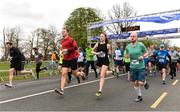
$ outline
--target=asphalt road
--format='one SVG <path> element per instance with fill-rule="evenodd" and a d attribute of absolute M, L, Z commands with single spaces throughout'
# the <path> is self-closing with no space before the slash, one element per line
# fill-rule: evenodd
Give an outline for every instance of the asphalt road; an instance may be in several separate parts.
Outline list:
<path fill-rule="evenodd" d="M 172 80 L 169 75 L 167 78 L 167 84 L 163 85 L 161 84 L 161 80 L 160 76 L 151 77 L 147 77 L 150 87 L 147 91 L 142 87 L 143 102 L 134 102 L 133 100 L 137 97 L 132 86 L 130 82 L 126 80 L 126 75 L 121 75 L 118 79 L 110 75 L 106 79 L 102 97 L 98 98 L 95 95 L 95 93 L 98 89 L 98 79 L 95 79 L 93 74 L 87 81 L 80 82 L 82 83 L 78 85 L 76 79 L 73 80 L 71 84 L 67 84 L 64 96 L 60 96 L 54 93 L 53 89 L 58 87 L 59 83 L 59 77 L 52 78 L 39 80 L 32 80 L 20 82 L 15 82 L 14 88 L 8 88 L 1 84 L 0 87 L 0 111 L 71 111 L 69 110 L 76 111 L 180 111 L 180 86 L 179 82 L 180 74 L 178 74 L 176 78 Z"/>

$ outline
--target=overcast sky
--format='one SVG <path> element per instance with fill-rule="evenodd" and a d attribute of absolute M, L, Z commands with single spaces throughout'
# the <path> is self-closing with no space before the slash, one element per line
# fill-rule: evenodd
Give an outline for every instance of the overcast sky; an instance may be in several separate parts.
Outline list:
<path fill-rule="evenodd" d="M 137 12 L 138 15 L 149 14 L 158 12 L 165 11 L 180 9 L 180 0 L 1 0 L 0 7 L 0 39 L 2 42 L 2 28 L 5 27 L 9 27 L 20 26 L 23 31 L 27 33 L 32 31 L 36 28 L 41 26 L 44 27 L 48 27 L 49 25 L 53 25 L 55 26 L 60 30 L 72 11 L 77 8 L 80 7 L 90 7 L 95 8 L 102 11 L 102 12 L 105 16 L 109 10 L 113 7 L 112 6 L 116 4 L 121 4 L 125 1 L 129 2 L 132 7 L 134 7 Z M 179 20 L 174 22 L 162 25 L 157 24 L 153 23 L 141 23 L 142 25 L 142 30 L 150 30 L 166 28 L 174 28 L 179 27 L 180 29 L 180 24 Z M 180 43 L 180 39 L 177 40 L 172 42 L 175 44 Z"/>

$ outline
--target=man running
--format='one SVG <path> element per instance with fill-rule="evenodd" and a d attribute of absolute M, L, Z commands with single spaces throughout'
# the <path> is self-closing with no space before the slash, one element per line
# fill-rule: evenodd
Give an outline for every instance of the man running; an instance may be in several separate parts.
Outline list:
<path fill-rule="evenodd" d="M 9 50 L 11 60 L 10 62 L 9 77 L 9 83 L 6 83 L 5 86 L 10 87 L 14 86 L 13 85 L 12 82 L 14 75 L 15 71 L 20 71 L 21 74 L 30 74 L 34 77 L 33 71 L 32 70 L 28 71 L 23 70 L 24 68 L 23 64 L 22 66 L 22 61 L 25 61 L 23 60 L 24 56 L 20 51 L 18 48 L 14 47 L 12 42 L 8 42 L 7 41 L 6 46 Z"/>
<path fill-rule="evenodd" d="M 155 59 L 155 55 L 154 57 L 155 52 L 154 45 L 150 45 L 149 49 L 148 50 L 149 55 L 148 56 L 148 69 L 151 77 L 153 74 L 155 74 L 155 63 L 156 65 Z"/>
<path fill-rule="evenodd" d="M 135 100 L 137 102 L 139 102 L 143 100 L 141 90 L 141 88 L 139 87 L 144 86 L 146 90 L 147 88 L 148 90 L 149 86 L 145 79 L 145 72 L 146 74 L 145 67 L 144 60 L 143 60 L 148 54 L 147 50 L 143 43 L 137 42 L 137 34 L 136 32 L 132 32 L 130 36 L 130 39 L 131 43 L 127 45 L 126 49 L 127 55 L 126 53 L 126 58 L 130 58 L 131 63 L 130 64 L 130 71 L 131 79 L 133 83 L 135 91 L 136 92 L 138 96 Z"/>
<path fill-rule="evenodd" d="M 63 60 L 61 74 L 60 87 L 59 89 L 55 89 L 55 92 L 61 95 L 65 94 L 64 93 L 64 89 L 69 68 L 71 68 L 72 72 L 72 73 L 75 77 L 82 76 L 82 79 L 85 80 L 84 73 L 82 72 L 78 72 L 77 67 L 77 59 L 79 55 L 78 51 L 77 53 L 77 47 L 78 49 L 76 41 L 72 39 L 69 35 L 69 29 L 68 29 L 64 27 L 62 30 L 62 38 L 61 42 L 62 48 Z"/>
<path fill-rule="evenodd" d="M 121 49 L 120 43 L 116 43 L 116 49 L 115 49 L 113 57 L 114 57 L 115 71 L 115 75 L 118 77 L 120 74 L 120 69 L 121 67 L 121 71 L 124 66 L 123 59 L 123 49 Z"/>
<path fill-rule="evenodd" d="M 169 52 L 169 53 L 171 57 L 172 63 L 170 65 L 170 72 L 171 78 L 172 80 L 175 76 L 176 78 L 176 71 L 177 65 L 177 61 L 179 57 L 179 56 L 178 52 L 173 48 L 175 47 L 170 47 Z"/>
<path fill-rule="evenodd" d="M 157 65 L 159 69 L 160 73 L 162 76 L 162 84 L 166 84 L 166 80 L 165 82 L 166 79 L 167 69 L 168 60 L 167 59 L 168 57 L 170 64 L 171 62 L 171 58 L 167 50 L 165 50 L 165 47 L 162 43 L 160 46 L 160 50 L 157 51 L 155 55 L 155 56 L 157 60 L 158 65 Z"/>

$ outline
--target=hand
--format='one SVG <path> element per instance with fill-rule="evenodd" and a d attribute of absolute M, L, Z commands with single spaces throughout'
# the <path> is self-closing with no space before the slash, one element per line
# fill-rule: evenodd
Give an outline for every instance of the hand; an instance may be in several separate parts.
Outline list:
<path fill-rule="evenodd" d="M 137 59 L 142 60 L 145 58 L 142 56 L 141 56 Z"/>
<path fill-rule="evenodd" d="M 65 54 L 63 55 L 68 54 L 68 49 L 63 49 L 62 52 L 62 54 Z"/>
<path fill-rule="evenodd" d="M 67 49 L 62 49 L 62 52 L 67 52 L 69 50 Z"/>
<path fill-rule="evenodd" d="M 100 52 L 95 52 L 95 55 L 100 55 Z"/>
<path fill-rule="evenodd" d="M 124 57 L 129 58 L 129 54 L 125 54 L 127 55 Z"/>

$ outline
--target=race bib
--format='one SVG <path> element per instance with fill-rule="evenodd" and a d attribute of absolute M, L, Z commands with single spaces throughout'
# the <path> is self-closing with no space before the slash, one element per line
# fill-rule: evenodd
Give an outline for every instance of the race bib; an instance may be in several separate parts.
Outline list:
<path fill-rule="evenodd" d="M 122 60 L 123 58 L 119 56 L 120 57 L 116 57 L 115 60 Z"/>
<path fill-rule="evenodd" d="M 164 61 L 164 59 L 159 59 L 159 62 L 163 63 Z"/>
<path fill-rule="evenodd" d="M 105 57 L 105 53 L 103 52 L 102 51 L 99 55 L 99 57 L 104 58 Z"/>
<path fill-rule="evenodd" d="M 133 60 L 132 59 L 131 64 L 136 65 L 140 64 L 139 63 L 139 61 L 137 60 Z"/>

